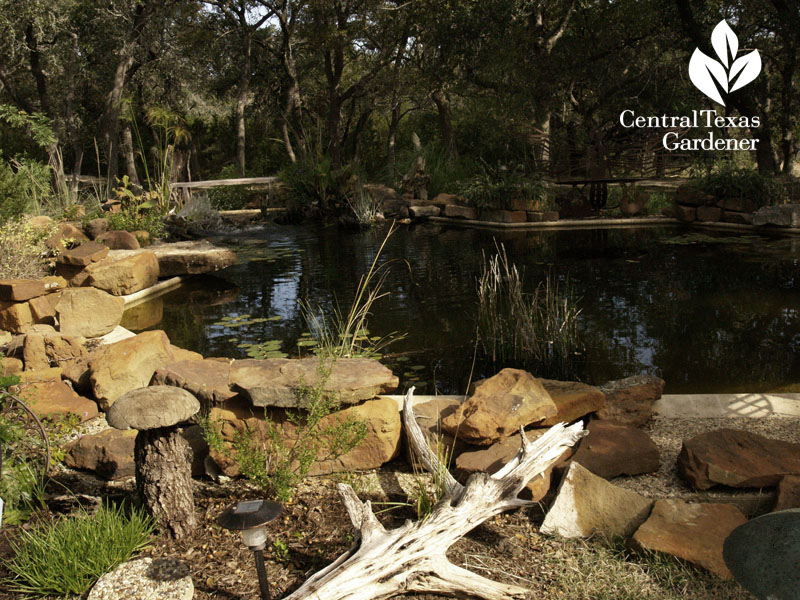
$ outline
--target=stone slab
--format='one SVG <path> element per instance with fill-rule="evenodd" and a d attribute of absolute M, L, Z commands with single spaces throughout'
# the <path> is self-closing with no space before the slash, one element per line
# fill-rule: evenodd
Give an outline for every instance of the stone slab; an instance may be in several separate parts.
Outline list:
<path fill-rule="evenodd" d="M 12 280 L 6 279 L 0 279 L 0 300 L 20 302 L 24 301 L 44 295 L 46 292 L 45 284 L 41 280 L 29 279 L 16 279 Z"/>
<path fill-rule="evenodd" d="M 216 271 L 229 267 L 236 262 L 236 256 L 232 250 L 215 246 L 207 241 L 185 241 L 185 242 L 154 244 L 145 249 L 133 250 L 113 250 L 108 254 L 115 260 L 143 252 L 154 252 L 159 262 L 160 277 L 165 278 L 183 275 L 200 274 Z"/>
<path fill-rule="evenodd" d="M 696 394 L 664 395 L 652 405 L 654 412 L 660 416 L 671 418 L 697 418 L 742 417 L 760 418 L 772 416 L 800 417 L 800 394 L 792 393 L 773 394 L 769 393 L 741 393 L 737 394 Z"/>

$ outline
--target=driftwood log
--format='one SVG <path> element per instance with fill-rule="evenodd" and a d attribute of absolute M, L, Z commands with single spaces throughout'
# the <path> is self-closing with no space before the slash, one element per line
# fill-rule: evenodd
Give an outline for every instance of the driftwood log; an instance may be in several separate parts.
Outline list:
<path fill-rule="evenodd" d="M 495 474 L 475 473 L 464 486 L 457 482 L 429 447 L 416 421 L 412 407 L 413 387 L 405 397 L 403 419 L 411 447 L 427 470 L 445 479 L 446 492 L 428 517 L 416 522 L 407 521 L 402 527 L 387 531 L 374 515 L 369 501 L 361 502 L 350 486 L 339 483 L 338 490 L 356 532 L 355 545 L 329 566 L 315 574 L 284 600 L 382 600 L 405 592 L 436 593 L 449 596 L 485 598 L 489 600 L 505 600 L 530 598 L 530 590 L 493 581 L 450 563 L 445 554 L 455 542 L 484 521 L 505 511 L 534 504 L 516 497 L 531 479 L 541 474 L 584 434 L 581 422 L 571 426 L 556 425 L 534 442 L 529 442 L 522 430 L 522 443 L 517 455 Z"/>

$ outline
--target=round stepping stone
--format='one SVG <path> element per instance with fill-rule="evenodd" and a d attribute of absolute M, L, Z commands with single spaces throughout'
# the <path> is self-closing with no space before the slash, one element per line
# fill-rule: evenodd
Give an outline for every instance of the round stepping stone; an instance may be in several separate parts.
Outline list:
<path fill-rule="evenodd" d="M 144 558 L 123 563 L 116 569 L 100 578 L 90 592 L 87 600 L 117 600 L 123 598 L 127 600 L 191 600 L 195 593 L 188 566 L 177 559 L 164 558 L 160 559 Z"/>
<path fill-rule="evenodd" d="M 723 555 L 726 564 L 738 582 L 746 589 L 762 600 L 796 600 L 800 586 L 800 572 L 798 560 L 800 553 L 800 509 L 791 509 L 771 513 L 758 517 L 736 528 L 724 542 Z"/>

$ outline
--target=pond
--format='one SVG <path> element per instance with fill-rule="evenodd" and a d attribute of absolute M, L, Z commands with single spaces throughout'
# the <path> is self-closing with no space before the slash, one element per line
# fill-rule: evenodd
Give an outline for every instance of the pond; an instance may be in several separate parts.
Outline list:
<path fill-rule="evenodd" d="M 541 231 L 494 231 L 430 224 L 400 228 L 390 239 L 380 261 L 392 263 L 383 289 L 389 294 L 378 301 L 369 325 L 371 335 L 406 334 L 389 348 L 383 361 L 401 377 L 401 389 L 414 382 L 421 393 L 462 393 L 474 368 L 476 284 L 484 253 L 493 254 L 496 243 L 502 243 L 516 266 L 524 268 L 527 287 L 531 290 L 549 273 L 560 280 L 569 278 L 581 308 L 580 327 L 585 344 L 580 379 L 592 384 L 646 372 L 666 379 L 668 393 L 754 392 L 786 390 L 800 379 L 800 238 L 759 236 L 666 227 Z M 293 355 L 305 348 L 309 334 L 297 303 L 302 297 L 330 312 L 336 301 L 348 308 L 361 275 L 367 271 L 386 231 L 349 232 L 332 225 L 275 225 L 215 242 L 232 246 L 240 256 L 237 264 L 213 277 L 196 278 L 172 292 L 127 312 L 123 324 L 135 330 L 163 328 L 174 344 L 211 356 L 245 358 L 256 343 L 267 356 L 279 351 Z M 497 368 L 477 362 L 472 379 L 496 372 Z"/>

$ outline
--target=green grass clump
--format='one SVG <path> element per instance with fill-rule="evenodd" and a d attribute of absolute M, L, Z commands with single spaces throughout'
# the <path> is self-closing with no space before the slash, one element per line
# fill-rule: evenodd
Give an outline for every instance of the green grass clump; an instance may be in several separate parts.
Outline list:
<path fill-rule="evenodd" d="M 21 529 L 18 540 L 10 543 L 15 556 L 6 562 L 5 567 L 14 575 L 2 582 L 8 590 L 31 596 L 85 594 L 99 578 L 129 559 L 134 553 L 146 548 L 155 526 L 151 518 L 133 509 L 128 515 L 121 507 L 103 506 L 93 515 L 84 512 L 78 516 L 67 517 L 35 526 L 30 529 Z"/>

